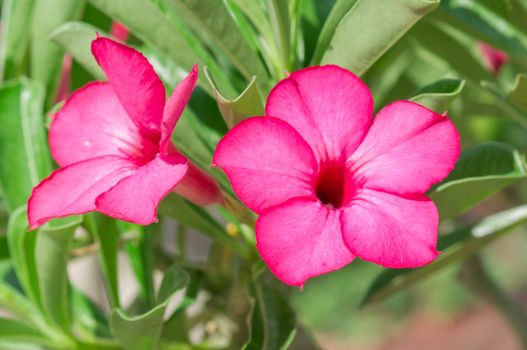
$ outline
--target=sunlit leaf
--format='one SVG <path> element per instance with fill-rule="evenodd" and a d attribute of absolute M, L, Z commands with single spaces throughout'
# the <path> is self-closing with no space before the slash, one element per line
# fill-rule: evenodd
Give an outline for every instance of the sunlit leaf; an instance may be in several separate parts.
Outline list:
<path fill-rule="evenodd" d="M 416 23 L 420 19 L 438 6 L 439 0 L 401 0 L 379 1 L 358 0 L 344 16 L 337 27 L 327 49 L 322 56 L 321 63 L 326 64 L 336 64 L 348 69 L 356 74 L 361 75 Z"/>
<path fill-rule="evenodd" d="M 260 116 L 264 115 L 264 109 L 262 103 L 262 99 L 255 84 L 256 77 L 253 77 L 250 81 L 246 89 L 236 98 L 231 100 L 224 97 L 217 89 L 207 71 L 205 71 L 209 82 L 212 87 L 219 109 L 226 123 L 230 127 L 232 127 L 243 120 L 253 116 Z"/>

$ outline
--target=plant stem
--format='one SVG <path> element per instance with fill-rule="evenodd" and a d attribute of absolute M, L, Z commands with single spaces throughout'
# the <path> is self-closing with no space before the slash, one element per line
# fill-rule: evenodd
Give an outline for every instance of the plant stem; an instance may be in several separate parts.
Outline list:
<path fill-rule="evenodd" d="M 466 261 L 461 276 L 464 283 L 476 294 L 482 297 L 491 303 L 499 310 L 515 331 L 522 343 L 523 349 L 527 349 L 527 314 L 522 310 L 522 306 L 518 304 L 515 300 L 505 293 L 491 278 L 486 271 L 480 257 L 477 255 Z"/>

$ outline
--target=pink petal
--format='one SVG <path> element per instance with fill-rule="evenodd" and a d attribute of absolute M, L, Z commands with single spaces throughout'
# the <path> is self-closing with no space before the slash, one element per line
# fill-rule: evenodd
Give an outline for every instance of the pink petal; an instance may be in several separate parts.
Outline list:
<path fill-rule="evenodd" d="M 95 199 L 102 193 L 108 190 L 120 180 L 133 174 L 136 169 L 136 165 L 123 158 L 108 156 L 91 159 L 68 166 L 55 171 L 46 179 L 34 188 L 28 203 L 28 217 L 31 230 L 54 218 L 84 213 L 95 210 Z"/>
<path fill-rule="evenodd" d="M 343 210 L 342 219 L 344 242 L 351 252 L 365 260 L 392 268 L 414 268 L 430 263 L 435 259 L 438 253 L 436 249 L 438 218 L 437 210 L 433 202 L 424 195 L 416 195 L 404 197 L 367 189 L 363 189 Z"/>
<path fill-rule="evenodd" d="M 282 203 L 292 197 L 313 196 L 313 182 L 316 176 L 317 167 L 312 151 L 309 146 L 295 130 L 288 124 L 276 118 L 268 117 L 254 117 L 241 122 L 229 131 L 219 143 L 214 154 L 213 163 L 223 169 L 227 175 L 237 195 L 249 208 L 258 213 L 271 206 Z"/>
<path fill-rule="evenodd" d="M 122 104 L 135 124 L 146 132 L 158 137 L 161 130 L 161 124 L 165 99 L 165 90 L 163 84 L 146 58 L 139 52 L 132 48 L 103 37 L 99 37 L 92 42 L 92 53 L 105 73 L 109 81 L 114 88 Z"/>
<path fill-rule="evenodd" d="M 103 156 L 112 155 L 134 159 L 139 162 L 143 162 L 153 158 L 157 151 L 158 145 L 140 134 L 138 127 L 133 123 L 119 101 L 112 86 L 107 83 L 94 82 L 89 84 L 75 92 L 53 119 L 50 130 L 49 138 L 51 151 L 55 160 L 62 167 L 88 159 Z"/>
<path fill-rule="evenodd" d="M 157 221 L 156 216 L 157 207 L 160 201 L 167 195 L 186 173 L 187 169 L 187 159 L 178 154 L 174 154 L 166 157 L 158 156 L 149 163 L 139 168 L 135 174 L 122 180 L 108 191 L 99 196 L 96 200 L 96 206 L 99 211 L 109 216 L 119 219 L 132 222 L 137 224 L 146 225 Z"/>
<path fill-rule="evenodd" d="M 337 159 L 347 158 L 357 147 L 362 140 L 371 123 L 373 108 L 373 101 L 368 87 L 354 74 L 337 66 L 313 66 L 295 72 L 277 84 L 268 97 L 266 108 L 266 115 L 279 118 L 287 122 L 297 130 L 312 148 L 318 160 Z"/>
<path fill-rule="evenodd" d="M 445 178 L 454 167 L 460 152 L 460 146 L 459 135 L 455 127 L 449 119 L 413 102 L 405 101 L 397 101 L 387 106 L 380 111 L 375 118 L 372 126 L 365 139 L 356 151 L 348 160 L 348 165 L 354 174 L 354 181 L 366 187 L 388 192 L 392 192 L 400 194 L 415 193 L 422 193 L 429 189 L 431 185 Z"/>
<path fill-rule="evenodd" d="M 302 286 L 307 279 L 341 268 L 351 262 L 354 257 L 345 246 L 342 237 L 340 219 L 341 212 L 337 210 L 331 210 L 314 200 L 297 198 L 264 211 L 257 220 L 256 229 L 257 247 L 263 259 L 274 274 L 286 284 L 298 286 Z"/>
<path fill-rule="evenodd" d="M 198 66 L 194 65 L 191 72 L 178 84 L 164 109 L 163 119 L 161 129 L 161 135 L 160 148 L 162 154 L 167 154 L 167 149 L 174 129 L 179 119 L 189 100 L 198 79 Z"/>

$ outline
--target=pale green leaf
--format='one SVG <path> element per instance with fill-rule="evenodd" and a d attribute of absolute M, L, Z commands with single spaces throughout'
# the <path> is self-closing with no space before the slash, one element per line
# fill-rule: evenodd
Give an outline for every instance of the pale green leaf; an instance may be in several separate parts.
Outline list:
<path fill-rule="evenodd" d="M 108 36 L 99 29 L 89 24 L 81 22 L 68 22 L 57 28 L 50 36 L 51 40 L 61 46 L 64 50 L 72 55 L 75 60 L 79 63 L 97 80 L 105 80 L 105 76 L 102 70 L 98 65 L 91 52 L 91 43 L 96 37 L 97 33 L 103 36 Z"/>
<path fill-rule="evenodd" d="M 358 0 L 342 19 L 336 29 L 335 33 L 321 59 L 321 64 L 336 64 L 348 69 L 358 75 L 362 74 L 396 42 L 420 19 L 438 6 L 439 0 L 392 0 L 378 1 Z"/>
<path fill-rule="evenodd" d="M 527 75 L 523 74 L 519 74 L 516 78 L 514 85 L 511 90 L 507 97 L 509 101 L 521 107 L 527 111 Z"/>
<path fill-rule="evenodd" d="M 459 96 L 463 89 L 465 84 L 465 80 L 449 79 L 443 79 L 426 86 L 419 91 L 417 95 L 411 98 L 410 100 L 420 104 L 441 114 L 446 112 L 455 99 Z"/>

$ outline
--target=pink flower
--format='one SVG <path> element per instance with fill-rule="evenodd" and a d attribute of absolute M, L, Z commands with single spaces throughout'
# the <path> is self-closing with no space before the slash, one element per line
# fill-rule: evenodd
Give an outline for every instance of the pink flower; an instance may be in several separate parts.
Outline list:
<path fill-rule="evenodd" d="M 277 84 L 268 97 L 264 117 L 254 117 L 242 122 L 229 131 L 219 144 L 214 155 L 214 163 L 225 171 L 240 199 L 259 215 L 256 225 L 257 247 L 262 257 L 274 274 L 287 284 L 301 286 L 311 277 L 341 268 L 352 261 L 355 256 L 391 268 L 417 267 L 432 262 L 438 254 L 436 249 L 438 214 L 434 203 L 423 194 L 452 170 L 460 152 L 459 135 L 449 119 L 413 102 L 397 101 L 385 107 L 372 120 L 373 102 L 368 87 L 352 73 L 336 66 L 321 66 L 299 70 Z"/>
<path fill-rule="evenodd" d="M 161 199 L 173 190 L 200 204 L 209 204 L 220 200 L 220 192 L 215 183 L 177 152 L 170 139 L 174 128 L 189 99 L 197 80 L 198 71 L 195 65 L 187 77 L 178 85 L 165 106 L 165 88 L 144 56 L 135 50 L 106 38 L 99 37 L 92 42 L 92 53 L 108 78 L 109 82 L 93 82 L 76 91 L 55 116 L 52 122 L 49 135 L 50 148 L 54 159 L 61 166 L 35 188 L 28 203 L 28 216 L 31 229 L 35 228 L 54 218 L 84 213 L 96 210 L 112 217 L 140 224 L 149 224 L 156 221 L 156 210 Z"/>
<path fill-rule="evenodd" d="M 119 41 L 124 42 L 128 40 L 130 34 L 128 28 L 119 22 L 117 21 L 113 21 L 112 24 L 110 31 L 110 36 L 114 38 Z"/>
<path fill-rule="evenodd" d="M 508 61 L 508 55 L 504 52 L 497 49 L 483 42 L 479 42 L 478 47 L 481 53 L 483 61 L 488 70 L 495 74 L 496 74 L 500 71 L 502 66 Z"/>

